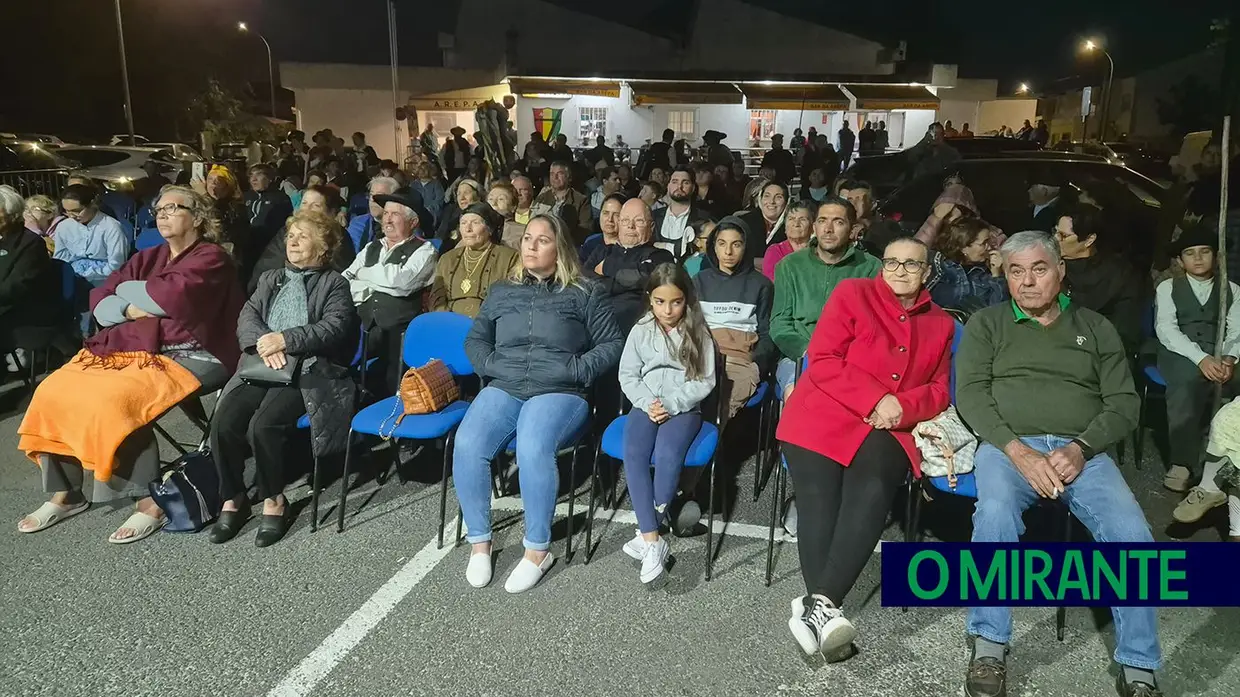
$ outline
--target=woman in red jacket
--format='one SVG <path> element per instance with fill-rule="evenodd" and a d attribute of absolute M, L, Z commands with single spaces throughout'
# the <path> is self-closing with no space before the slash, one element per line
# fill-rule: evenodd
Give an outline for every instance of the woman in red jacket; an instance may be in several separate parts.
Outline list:
<path fill-rule="evenodd" d="M 806 654 L 821 652 L 831 661 L 845 658 L 857 631 L 841 613 L 841 604 L 861 573 L 881 535 L 893 497 L 910 472 L 919 477 L 920 458 L 911 433 L 913 427 L 940 414 L 949 404 L 950 349 L 954 326 L 952 319 L 931 301 L 923 286 L 928 272 L 926 244 L 912 238 L 899 238 L 886 246 L 879 278 L 843 280 L 830 296 L 807 350 L 808 367 L 786 406 L 777 431 L 799 501 L 798 548 L 807 595 L 793 600 L 789 628 Z"/>

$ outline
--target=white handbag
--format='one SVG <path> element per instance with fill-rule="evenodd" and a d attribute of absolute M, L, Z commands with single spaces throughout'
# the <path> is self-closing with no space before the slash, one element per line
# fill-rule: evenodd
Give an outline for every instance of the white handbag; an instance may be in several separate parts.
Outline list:
<path fill-rule="evenodd" d="M 950 488 L 956 488 L 958 475 L 974 471 L 974 458 L 978 444 L 977 439 L 960 418 L 954 406 L 949 405 L 945 411 L 930 420 L 919 423 L 912 431 L 916 445 L 922 456 L 921 470 L 924 477 L 947 477 Z"/>

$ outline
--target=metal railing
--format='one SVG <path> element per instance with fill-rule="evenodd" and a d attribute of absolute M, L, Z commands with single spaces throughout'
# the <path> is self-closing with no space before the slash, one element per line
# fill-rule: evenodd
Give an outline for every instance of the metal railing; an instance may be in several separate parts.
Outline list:
<path fill-rule="evenodd" d="M 67 169 L 46 169 L 40 170 L 5 171 L 0 172 L 0 184 L 11 186 L 24 197 L 40 194 L 46 195 L 55 200 L 59 200 L 59 194 L 66 185 L 69 174 Z"/>

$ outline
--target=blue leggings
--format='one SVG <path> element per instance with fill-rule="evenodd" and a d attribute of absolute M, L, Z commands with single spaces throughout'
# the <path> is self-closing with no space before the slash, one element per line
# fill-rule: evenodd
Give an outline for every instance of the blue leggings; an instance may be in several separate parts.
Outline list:
<path fill-rule="evenodd" d="M 700 412 L 685 413 L 672 417 L 662 424 L 655 424 L 641 409 L 634 409 L 625 420 L 624 435 L 624 470 L 633 507 L 642 533 L 657 532 L 662 519 L 677 490 L 686 455 L 700 429 L 702 420 Z"/>

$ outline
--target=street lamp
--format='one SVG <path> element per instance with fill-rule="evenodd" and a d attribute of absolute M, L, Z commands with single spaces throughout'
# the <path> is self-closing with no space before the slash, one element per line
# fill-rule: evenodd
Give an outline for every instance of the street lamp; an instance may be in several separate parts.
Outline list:
<path fill-rule="evenodd" d="M 267 50 L 269 74 L 270 94 L 270 105 L 272 118 L 276 118 L 275 91 L 274 72 L 273 68 L 272 51 L 270 45 L 264 36 L 255 30 L 254 34 L 262 40 Z M 237 22 L 237 29 L 244 34 L 250 31 L 246 22 Z"/>
<path fill-rule="evenodd" d="M 1020 94 L 1025 94 L 1029 93 L 1030 89 L 1028 83 L 1020 83 L 1020 84 L 1016 92 Z"/>
<path fill-rule="evenodd" d="M 1108 125 L 1109 111 L 1109 107 L 1112 97 L 1112 87 L 1114 71 L 1114 63 L 1110 54 L 1097 42 L 1093 40 L 1086 40 L 1082 45 L 1082 50 L 1088 52 L 1101 51 L 1108 61 L 1109 66 L 1101 113 L 1101 120 L 1099 136 L 1099 141 L 1105 141 L 1105 133 Z"/>

